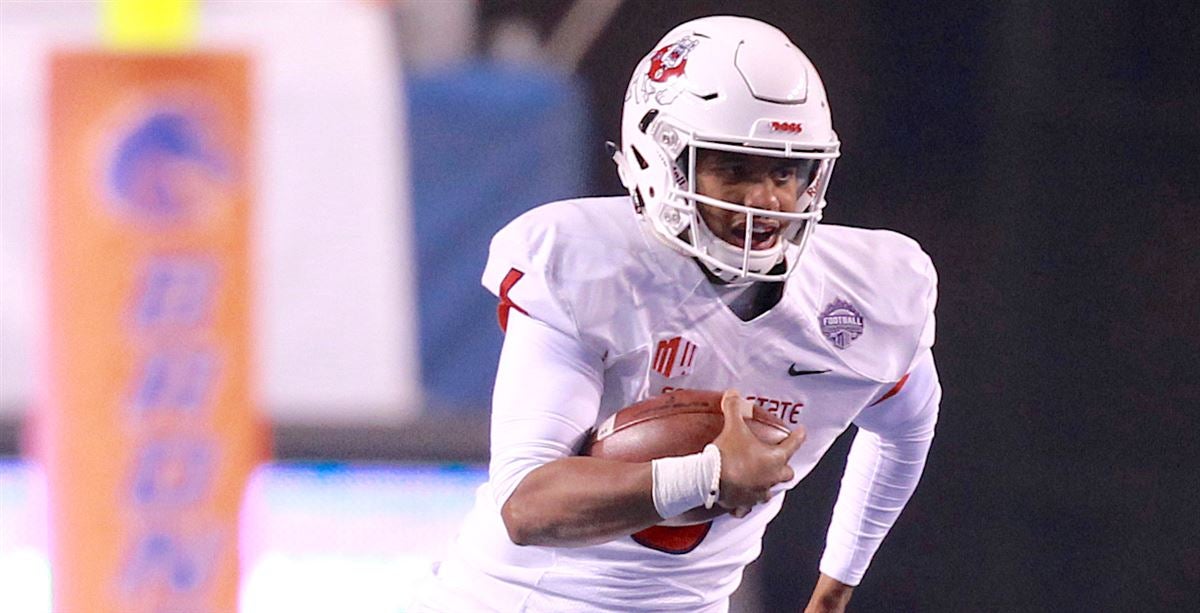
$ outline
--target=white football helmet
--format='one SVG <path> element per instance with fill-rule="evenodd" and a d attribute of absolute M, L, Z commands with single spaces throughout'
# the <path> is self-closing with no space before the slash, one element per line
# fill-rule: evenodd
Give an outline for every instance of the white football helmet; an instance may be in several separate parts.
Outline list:
<path fill-rule="evenodd" d="M 613 154 L 622 181 L 633 197 L 636 211 L 669 246 L 702 262 L 710 272 L 727 282 L 782 281 L 791 273 L 823 210 L 825 194 L 840 146 L 832 125 L 825 89 L 812 63 L 780 30 L 759 21 L 743 17 L 713 16 L 687 22 L 671 30 L 636 67 L 624 100 L 621 149 Z M 698 150 L 724 151 L 763 156 L 814 160 L 811 173 L 800 180 L 796 212 L 769 211 L 704 195 L 697 192 L 696 162 Z M 745 216 L 745 237 L 740 247 L 717 237 L 700 217 L 697 202 Z M 771 219 L 781 226 L 780 236 L 769 247 L 756 250 L 750 236 L 756 221 Z"/>

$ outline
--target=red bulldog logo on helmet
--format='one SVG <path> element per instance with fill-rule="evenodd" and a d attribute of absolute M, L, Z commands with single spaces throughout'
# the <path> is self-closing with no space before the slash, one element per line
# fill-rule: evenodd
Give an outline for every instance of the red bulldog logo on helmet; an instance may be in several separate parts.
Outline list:
<path fill-rule="evenodd" d="M 697 39 L 686 37 L 677 42 L 659 49 L 652 57 L 647 75 L 650 80 L 661 84 L 670 78 L 684 74 L 688 54 L 697 44 Z"/>

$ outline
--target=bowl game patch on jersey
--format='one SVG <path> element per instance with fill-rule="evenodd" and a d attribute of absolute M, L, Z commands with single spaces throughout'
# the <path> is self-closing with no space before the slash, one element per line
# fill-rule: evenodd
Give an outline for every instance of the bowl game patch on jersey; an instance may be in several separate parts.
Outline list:
<path fill-rule="evenodd" d="M 824 308 L 819 318 L 820 329 L 823 335 L 839 349 L 845 349 L 856 339 L 863 334 L 865 327 L 864 318 L 855 306 L 841 298 L 837 298 Z"/>

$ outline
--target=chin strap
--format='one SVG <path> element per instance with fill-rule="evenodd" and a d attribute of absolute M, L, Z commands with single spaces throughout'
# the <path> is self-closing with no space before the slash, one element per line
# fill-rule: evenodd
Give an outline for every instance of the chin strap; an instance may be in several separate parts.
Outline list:
<path fill-rule="evenodd" d="M 748 285 L 754 281 L 750 278 L 742 276 L 732 272 L 717 268 L 698 258 L 692 258 L 701 269 L 710 282 L 717 285 L 726 285 L 730 286 L 743 285 Z"/>
<path fill-rule="evenodd" d="M 700 259 L 693 257 L 693 261 L 697 264 L 710 282 L 716 285 L 734 286 L 745 285 L 756 283 L 760 283 L 779 282 L 777 281 L 760 281 L 739 275 L 733 272 L 717 269 Z M 767 274 L 776 274 L 781 275 L 787 271 L 787 263 L 785 258 L 768 271 Z"/>
<path fill-rule="evenodd" d="M 743 285 L 753 283 L 755 280 L 745 276 L 736 271 L 723 268 L 699 258 L 694 258 L 704 271 L 710 276 L 710 281 L 714 278 L 727 285 Z M 726 266 L 735 267 L 725 261 L 712 250 L 725 248 L 726 243 L 721 239 L 717 237 L 704 225 L 704 221 L 697 214 L 695 222 L 703 226 L 696 230 L 705 234 L 704 240 L 713 247 L 706 251 L 709 256 L 723 262 Z M 748 272 L 768 274 L 781 274 L 787 270 L 787 242 L 780 238 L 781 245 L 777 254 L 777 259 L 767 270 L 749 270 Z M 687 230 L 679 235 L 680 240 L 687 242 L 695 248 L 700 249 Z M 741 249 L 730 245 L 728 248 L 730 256 L 743 253 Z"/>

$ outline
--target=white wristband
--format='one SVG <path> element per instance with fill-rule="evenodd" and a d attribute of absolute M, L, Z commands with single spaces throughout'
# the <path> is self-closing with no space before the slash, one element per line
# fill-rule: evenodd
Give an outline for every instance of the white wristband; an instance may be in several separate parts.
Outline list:
<path fill-rule="evenodd" d="M 703 506 L 710 509 L 718 500 L 721 466 L 720 450 L 714 445 L 709 443 L 701 453 L 685 456 L 661 458 L 652 461 L 653 501 L 657 512 L 664 519 L 674 517 L 696 507 Z"/>
<path fill-rule="evenodd" d="M 721 456 L 719 448 L 715 444 L 709 443 L 705 448 L 702 453 L 705 457 L 709 472 L 708 490 L 704 503 L 705 509 L 710 509 L 715 505 L 719 498 L 719 489 L 721 473 Z"/>

